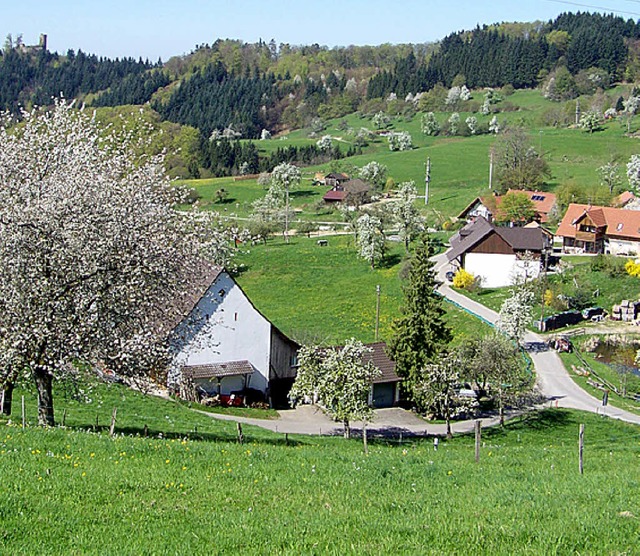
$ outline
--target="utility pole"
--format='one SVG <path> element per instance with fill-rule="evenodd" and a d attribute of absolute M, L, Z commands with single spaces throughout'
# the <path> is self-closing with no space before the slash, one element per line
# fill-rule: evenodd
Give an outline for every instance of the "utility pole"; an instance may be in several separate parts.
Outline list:
<path fill-rule="evenodd" d="M 430 160 L 430 156 L 429 158 L 428 156 L 426 165 L 425 184 L 425 205 L 428 204 L 429 197 L 430 175 L 431 167 Z"/>
<path fill-rule="evenodd" d="M 580 121 L 581 112 L 579 99 L 577 99 L 576 103 L 575 122 L 576 125 L 579 125 Z"/>
<path fill-rule="evenodd" d="M 493 148 L 491 148 L 490 151 L 490 156 L 489 177 L 489 189 L 492 190 L 493 172 L 494 155 Z"/>
<path fill-rule="evenodd" d="M 375 340 L 377 343 L 379 336 L 379 330 L 380 308 L 380 285 L 376 285 L 376 311 L 375 334 Z"/>

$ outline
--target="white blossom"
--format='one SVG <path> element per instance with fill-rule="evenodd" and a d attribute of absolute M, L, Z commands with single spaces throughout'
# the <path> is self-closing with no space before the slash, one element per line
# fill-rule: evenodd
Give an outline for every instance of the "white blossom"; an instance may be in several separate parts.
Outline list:
<path fill-rule="evenodd" d="M 434 136 L 438 134 L 440 130 L 440 125 L 437 120 L 435 116 L 434 112 L 428 112 L 421 117 L 421 128 L 422 132 L 426 135 Z"/>
<path fill-rule="evenodd" d="M 5 114 L 0 129 L 0 289 L 0 378 L 14 380 L 18 371 L 35 379 L 39 394 L 39 422 L 53 424 L 51 378 L 68 376 L 77 362 L 102 363 L 124 375 L 138 375 L 167 360 L 167 337 L 177 318 L 173 308 L 182 305 L 192 294 L 204 256 L 223 264 L 230 251 L 228 237 L 216 223 L 216 215 L 195 211 L 179 212 L 174 208 L 182 199 L 181 191 L 170 183 L 163 170 L 163 157 L 140 158 L 133 153 L 143 151 L 131 131 L 101 130 L 91 116 L 60 99 L 50 111 L 23 111 L 19 125 Z"/>
<path fill-rule="evenodd" d="M 528 325 L 532 319 L 532 308 L 534 300 L 534 296 L 533 292 L 525 288 L 520 288 L 512 291 L 512 295 L 504 301 L 501 307 L 498 320 L 496 326 L 498 330 L 514 341 L 519 342 L 523 339 Z"/>
<path fill-rule="evenodd" d="M 413 148 L 411 135 L 405 131 L 401 131 L 403 132 L 393 133 L 388 136 L 389 149 L 392 151 L 401 151 L 410 150 Z"/>
<path fill-rule="evenodd" d="M 376 265 L 374 264 L 383 257 L 384 253 L 385 238 L 382 229 L 382 224 L 379 218 L 365 213 L 357 219 L 356 223 L 357 233 L 357 240 L 360 256 L 369 262 L 372 268 Z"/>

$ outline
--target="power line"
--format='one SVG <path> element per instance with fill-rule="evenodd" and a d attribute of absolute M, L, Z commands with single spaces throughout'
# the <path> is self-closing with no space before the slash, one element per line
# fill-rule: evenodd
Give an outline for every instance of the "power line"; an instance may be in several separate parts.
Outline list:
<path fill-rule="evenodd" d="M 582 7 L 594 9 L 601 10 L 613 13 L 623 14 L 636 16 L 640 17 L 640 13 L 615 9 L 607 7 L 593 5 L 576 2 L 574 2 L 567 0 L 545 0 L 551 2 L 579 7 Z M 633 3 L 640 3 L 638 0 Z M 631 1 L 633 0 L 626 0 Z"/>

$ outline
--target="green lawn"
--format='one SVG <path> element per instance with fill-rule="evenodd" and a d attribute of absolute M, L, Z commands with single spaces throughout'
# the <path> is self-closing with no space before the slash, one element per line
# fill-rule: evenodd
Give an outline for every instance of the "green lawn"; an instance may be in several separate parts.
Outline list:
<path fill-rule="evenodd" d="M 237 281 L 258 309 L 285 333 L 303 342 L 315 342 L 323 344 L 339 344 L 351 337 L 367 342 L 375 341 L 376 285 L 381 286 L 379 339 L 389 339 L 393 319 L 398 316 L 402 300 L 401 282 L 399 275 L 404 255 L 404 248 L 398 243 L 388 242 L 389 250 L 385 261 L 374 270 L 357 255 L 352 236 L 331 236 L 326 247 L 319 246 L 316 239 L 294 238 L 288 246 L 279 238 L 270 240 L 267 245 L 257 245 L 238 255 L 237 262 L 242 265 Z M 485 324 L 448 305 L 449 320 L 458 339 L 487 330 Z"/>
<path fill-rule="evenodd" d="M 632 554 L 637 550 L 640 476 L 640 428 L 578 412 L 551 409 L 509 424 L 506 431 L 484 430 L 480 465 L 473 462 L 473 438 L 467 436 L 441 442 L 436 452 L 431 440 L 370 441 L 369 456 L 363 455 L 361 441 L 289 435 L 289 446 L 281 435 L 246 426 L 244 446 L 234 441 L 235 425 L 199 415 L 178 404 L 145 397 L 114 386 L 96 389 L 94 403 L 84 407 L 58 398 L 58 408 L 68 407 L 67 421 L 73 428 L 25 429 L 0 421 L 0 517 L 2 554 L 203 554 L 390 554 L 577 554 Z M 90 432 L 97 413 L 106 419 L 114 403 L 119 407 L 117 436 Z M 585 423 L 585 475 L 577 474 L 578 423 Z M 148 423 L 152 437 L 141 438 L 144 423 Z"/>

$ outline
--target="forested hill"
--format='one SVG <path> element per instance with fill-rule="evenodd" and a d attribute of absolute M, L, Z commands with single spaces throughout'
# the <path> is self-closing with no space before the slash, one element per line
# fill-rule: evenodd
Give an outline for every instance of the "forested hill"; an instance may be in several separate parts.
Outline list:
<path fill-rule="evenodd" d="M 140 113 L 129 106 L 147 105 L 148 120 L 165 131 L 165 140 L 178 142 L 180 154 L 172 157 L 174 175 L 184 177 L 197 176 L 200 169 L 218 175 L 269 168 L 276 160 L 305 163 L 326 159 L 330 154 L 312 151 L 275 153 L 271 160 L 257 160 L 256 148 L 231 144 L 237 139 L 251 139 L 300 128 L 310 128 L 315 135 L 321 133 L 327 120 L 341 118 L 356 111 L 371 115 L 383 112 L 412 118 L 416 111 L 441 110 L 447 87 L 465 85 L 469 88 L 512 86 L 516 88 L 541 87 L 546 97 L 552 100 L 571 99 L 619 81 L 635 82 L 640 79 L 640 23 L 611 15 L 568 12 L 549 22 L 503 23 L 451 34 L 438 43 L 339 47 L 329 48 L 315 44 L 300 46 L 261 41 L 252 44 L 227 39 L 197 46 L 192 53 L 154 64 L 133 58 L 111 60 L 71 50 L 64 55 L 47 51 L 45 47 L 26 47 L 13 44 L 9 36 L 0 54 L 0 109 L 17 112 L 20 106 L 48 105 L 53 97 L 78 98 L 87 105 L 113 108 L 105 115 Z M 338 149 L 331 157 L 348 155 Z"/>
<path fill-rule="evenodd" d="M 125 79 L 134 76 L 140 76 L 153 67 L 149 62 L 130 58 L 112 60 L 86 54 L 80 50 L 76 54 L 72 49 L 64 56 L 41 49 L 34 51 L 7 44 L 1 54 L 0 61 L 0 109 L 15 112 L 19 106 L 40 105 L 49 105 L 53 98 L 61 94 L 70 99 L 115 87 Z"/>
<path fill-rule="evenodd" d="M 472 31 L 463 31 L 452 34 L 443 39 L 437 52 L 424 63 L 419 63 L 411 53 L 390 71 L 383 71 L 371 79 L 367 94 L 368 98 L 378 98 L 393 93 L 399 96 L 432 89 L 437 83 L 450 87 L 457 76 L 464 76 L 465 83 L 469 88 L 486 87 L 500 87 L 510 83 L 516 88 L 535 87 L 546 74 L 563 65 L 574 75 L 583 70 L 596 67 L 608 73 L 612 80 L 620 79 L 628 68 L 631 53 L 635 56 L 636 42 L 640 35 L 640 24 L 611 15 L 580 13 L 575 14 L 567 13 L 546 24 L 532 25 L 503 25 L 478 27 Z"/>

